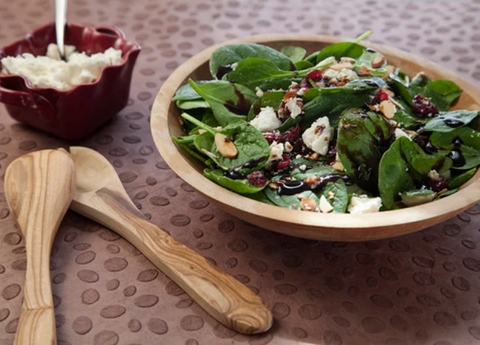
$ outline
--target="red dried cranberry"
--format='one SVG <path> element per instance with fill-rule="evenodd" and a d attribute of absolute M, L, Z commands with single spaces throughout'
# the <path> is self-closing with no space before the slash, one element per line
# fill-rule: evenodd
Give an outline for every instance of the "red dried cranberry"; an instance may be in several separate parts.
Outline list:
<path fill-rule="evenodd" d="M 439 192 L 449 187 L 448 186 L 446 179 L 442 177 L 437 178 L 439 179 L 429 179 L 427 182 L 427 186 L 432 190 L 435 192 Z"/>
<path fill-rule="evenodd" d="M 373 99 L 371 104 L 373 105 L 378 104 L 389 99 L 388 93 L 385 91 L 381 89 L 376 93 L 376 94 Z"/>
<path fill-rule="evenodd" d="M 259 171 L 255 171 L 248 175 L 248 179 L 249 183 L 257 187 L 263 187 L 267 182 L 267 180 L 263 173 Z"/>
<path fill-rule="evenodd" d="M 301 130 L 300 124 L 299 126 L 297 123 L 297 125 L 286 130 L 283 134 L 280 140 L 281 142 L 286 143 L 284 142 L 294 143 L 296 139 L 300 136 Z"/>
<path fill-rule="evenodd" d="M 300 86 L 303 88 L 311 88 L 312 86 L 310 82 L 310 80 L 311 80 L 316 83 L 321 81 L 323 77 L 323 74 L 321 70 L 314 70 L 310 72 L 309 72 L 304 79 L 303 78 L 300 84 Z"/>
<path fill-rule="evenodd" d="M 419 115 L 426 117 L 434 117 L 439 114 L 439 111 L 437 107 L 431 100 L 431 99 L 424 96 L 420 94 L 417 94 L 413 99 L 412 104 L 412 108 L 413 112 Z"/>
<path fill-rule="evenodd" d="M 290 163 L 290 158 L 288 154 L 283 154 L 282 157 L 282 159 L 277 165 L 278 170 L 282 170 L 288 167 L 289 167 Z"/>
<path fill-rule="evenodd" d="M 280 132 L 276 130 L 274 130 L 274 131 L 262 133 L 264 138 L 269 142 L 278 141 L 280 140 L 282 136 Z"/>

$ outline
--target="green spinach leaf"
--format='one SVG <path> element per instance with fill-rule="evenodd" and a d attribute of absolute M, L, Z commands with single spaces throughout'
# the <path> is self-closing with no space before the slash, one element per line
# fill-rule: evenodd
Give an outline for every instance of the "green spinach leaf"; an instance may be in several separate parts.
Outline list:
<path fill-rule="evenodd" d="M 457 100 L 460 96 L 462 91 L 458 85 L 453 82 L 449 80 L 441 79 L 436 79 L 438 80 L 431 81 L 424 87 L 423 94 L 425 96 L 431 98 L 432 102 L 437 106 L 440 111 L 448 111 L 451 107 Z"/>
<path fill-rule="evenodd" d="M 342 116 L 338 128 L 337 145 L 338 155 L 347 175 L 360 187 L 369 192 L 376 193 L 378 189 L 378 169 L 382 153 L 381 147 L 385 146 L 392 136 L 393 130 L 383 116 L 373 112 L 366 112 L 361 109 L 348 109 Z"/>
<path fill-rule="evenodd" d="M 172 99 L 172 101 L 184 101 L 201 100 L 202 98 L 191 86 L 189 83 L 183 85 L 177 90 L 175 95 Z M 196 81 L 197 84 L 202 85 L 210 82 L 212 81 Z"/>
<path fill-rule="evenodd" d="M 209 104 L 203 100 L 201 99 L 197 100 L 179 101 L 176 102 L 177 107 L 183 110 L 188 110 L 202 108 L 210 108 Z"/>
<path fill-rule="evenodd" d="M 282 101 L 286 92 L 280 91 L 271 92 L 265 93 L 253 103 L 249 111 L 248 116 L 248 120 L 252 120 L 261 110 L 261 108 L 268 107 L 272 107 L 277 111 Z"/>
<path fill-rule="evenodd" d="M 242 44 L 238 44 L 226 45 L 218 48 L 212 53 L 209 64 L 211 74 L 213 78 L 217 78 L 217 73 L 220 67 L 229 65 L 240 62 L 241 60 L 249 58 L 255 58 L 264 59 L 269 61 L 282 70 L 290 70 L 292 65 L 291 61 L 288 57 L 274 49 L 263 45 L 252 43 L 246 43 Z"/>
<path fill-rule="evenodd" d="M 448 185 L 449 189 L 453 189 L 458 188 L 470 180 L 475 174 L 477 170 L 477 168 L 472 168 L 472 169 L 453 177 L 448 181 Z"/>
<path fill-rule="evenodd" d="M 280 51 L 281 53 L 290 58 L 291 61 L 295 64 L 300 61 L 304 58 L 306 54 L 306 50 L 305 49 L 301 47 L 291 46 L 284 46 Z"/>
<path fill-rule="evenodd" d="M 372 61 L 378 56 L 382 56 L 382 54 L 372 50 L 366 48 L 362 54 L 356 61 L 354 65 L 354 71 L 357 72 L 364 66 L 376 77 L 383 77 L 387 72 L 386 68 L 385 68 L 387 64 L 386 60 L 380 68 L 372 68 Z"/>
<path fill-rule="evenodd" d="M 431 119 L 418 132 L 442 132 L 442 133 L 454 131 L 456 128 L 467 125 L 469 123 L 478 116 L 479 112 L 475 110 L 476 111 L 460 110 L 457 110 L 449 112 L 441 112 L 438 116 Z"/>
<path fill-rule="evenodd" d="M 267 196 L 265 192 L 266 189 L 256 193 L 249 194 L 245 194 L 244 196 L 257 201 L 272 205 L 275 205 Z"/>
<path fill-rule="evenodd" d="M 347 208 L 348 202 L 348 197 L 347 188 L 345 184 L 342 180 L 340 180 L 334 183 L 329 182 L 323 190 L 322 194 L 327 200 L 333 208 L 333 213 L 345 213 Z M 333 193 L 333 199 L 331 199 L 331 193 Z"/>
<path fill-rule="evenodd" d="M 430 141 L 432 145 L 438 148 L 446 147 L 453 142 L 457 137 L 462 143 L 462 144 L 470 147 L 480 152 L 480 133 L 468 127 L 461 127 L 446 133 L 440 132 L 434 132 L 430 137 Z"/>
<path fill-rule="evenodd" d="M 307 191 L 294 195 L 279 195 L 275 189 L 269 188 L 264 189 L 266 195 L 271 202 L 278 206 L 286 208 L 295 208 L 300 209 L 301 198 L 310 198 L 315 200 L 316 204 L 319 205 L 319 198 L 316 194 L 311 191 Z"/>
<path fill-rule="evenodd" d="M 340 43 L 332 44 L 322 49 L 319 53 L 316 58 L 317 63 L 329 57 L 333 56 L 336 60 L 340 60 L 343 57 L 350 57 L 355 59 L 359 58 L 362 54 L 366 47 L 353 42 L 342 42 Z"/>
<path fill-rule="evenodd" d="M 314 67 L 314 64 L 306 60 L 301 60 L 295 63 L 296 69 L 298 71 L 311 68 Z"/>
<path fill-rule="evenodd" d="M 238 193 L 243 194 L 250 194 L 257 193 L 265 187 L 258 187 L 253 185 L 249 183 L 248 179 L 243 179 L 235 180 L 228 177 L 224 176 L 224 171 L 220 169 L 214 169 L 216 170 L 209 169 L 205 169 L 203 172 L 206 177 L 216 183 L 226 188 Z"/>
<path fill-rule="evenodd" d="M 197 84 L 190 79 L 189 82 L 193 89 L 205 99 L 209 104 L 216 119 L 221 126 L 225 126 L 237 119 L 245 119 L 251 105 L 256 99 L 256 95 L 250 90 L 242 85 L 238 85 L 223 81 L 215 81 L 201 85 Z"/>
<path fill-rule="evenodd" d="M 330 166 L 326 165 L 321 165 L 308 170 L 303 171 L 299 169 L 294 169 L 291 173 L 291 175 L 292 179 L 297 180 L 301 180 L 305 179 L 309 177 L 319 177 L 325 175 L 334 173 L 336 174 L 343 175 L 343 174 L 335 170 Z"/>
<path fill-rule="evenodd" d="M 452 161 L 449 157 L 445 157 L 449 154 L 449 151 L 442 150 L 430 155 L 424 153 L 413 155 L 411 162 L 412 168 L 419 173 L 423 175 L 427 175 L 431 170 L 436 170 L 440 174 L 445 172 L 452 167 Z"/>

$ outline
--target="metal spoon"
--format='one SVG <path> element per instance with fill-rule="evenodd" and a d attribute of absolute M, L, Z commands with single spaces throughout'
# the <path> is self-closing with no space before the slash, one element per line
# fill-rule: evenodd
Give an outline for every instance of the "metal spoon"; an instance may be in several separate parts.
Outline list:
<path fill-rule="evenodd" d="M 73 162 L 70 156 L 64 152 L 57 150 L 43 150 L 24 155 L 12 162 L 7 168 L 5 178 L 5 195 L 12 214 L 23 234 L 26 248 L 27 266 L 24 287 L 24 299 L 14 345 L 56 345 L 54 305 L 52 295 L 50 275 L 50 256 L 53 240 L 60 224 L 71 202 L 75 187 L 75 170 Z"/>
<path fill-rule="evenodd" d="M 55 0 L 55 21 L 56 37 L 57 45 L 60 57 L 63 61 L 67 61 L 66 53 L 65 49 L 64 38 L 66 24 L 67 12 L 67 8 L 68 0 Z"/>

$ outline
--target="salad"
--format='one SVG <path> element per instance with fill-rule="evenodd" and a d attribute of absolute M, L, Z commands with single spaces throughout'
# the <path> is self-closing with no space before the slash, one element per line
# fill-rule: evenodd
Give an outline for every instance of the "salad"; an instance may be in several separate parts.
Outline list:
<path fill-rule="evenodd" d="M 222 46 L 212 53 L 209 63 L 212 80 L 189 81 L 178 89 L 173 100 L 182 113 L 179 120 L 186 134 L 172 139 L 187 152 L 205 164 L 205 177 L 230 190 L 256 200 L 286 208 L 325 213 L 370 213 L 424 204 L 452 194 L 473 176 L 480 162 L 480 133 L 475 130 L 475 123 L 479 114 L 478 110 L 450 110 L 461 95 L 461 90 L 454 82 L 443 79 L 432 80 L 423 72 L 408 77 L 398 66 L 391 65 L 381 53 L 359 43 L 372 32 L 367 32 L 354 41 L 332 44 L 307 56 L 304 48 L 287 45 L 279 51 L 263 45 L 248 43 Z"/>

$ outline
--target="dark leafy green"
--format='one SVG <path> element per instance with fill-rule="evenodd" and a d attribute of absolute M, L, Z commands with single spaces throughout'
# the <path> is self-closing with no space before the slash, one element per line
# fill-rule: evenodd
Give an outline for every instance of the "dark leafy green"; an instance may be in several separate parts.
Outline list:
<path fill-rule="evenodd" d="M 342 180 L 340 180 L 334 183 L 329 182 L 327 184 L 322 192 L 322 194 L 327 200 L 333 208 L 333 213 L 345 213 L 347 208 L 348 202 L 348 197 L 347 188 L 345 184 Z M 331 193 L 333 193 L 333 199 L 331 199 Z"/>
<path fill-rule="evenodd" d="M 210 107 L 208 103 L 201 99 L 197 99 L 199 100 L 179 101 L 177 101 L 177 107 L 183 110 L 188 110 L 202 108 L 208 108 Z"/>
<path fill-rule="evenodd" d="M 429 155 L 422 152 L 422 153 L 412 156 L 411 163 L 412 168 L 419 173 L 423 175 L 427 175 L 431 170 L 435 170 L 440 174 L 445 172 L 452 167 L 452 160 L 448 157 L 449 151 L 445 150 L 442 150 L 435 153 Z"/>
<path fill-rule="evenodd" d="M 266 196 L 265 189 L 257 193 L 249 194 L 245 194 L 244 196 L 257 201 L 272 205 L 276 205 Z"/>
<path fill-rule="evenodd" d="M 295 63 L 296 69 L 297 71 L 301 70 L 308 69 L 314 66 L 314 64 L 306 60 L 301 60 Z"/>
<path fill-rule="evenodd" d="M 373 68 L 372 66 L 372 62 L 377 56 L 381 56 L 383 55 L 375 51 L 366 49 L 367 50 L 364 50 L 362 54 L 356 61 L 354 66 L 354 70 L 357 72 L 362 68 L 360 67 L 365 66 L 374 76 L 379 77 L 383 77 L 386 73 L 387 72 L 385 68 L 387 64 L 386 59 L 383 65 L 379 68 Z"/>
<path fill-rule="evenodd" d="M 315 200 L 316 204 L 319 205 L 319 197 L 315 193 L 311 191 L 307 191 L 294 195 L 279 195 L 274 189 L 268 188 L 264 189 L 266 195 L 271 202 L 276 205 L 286 208 L 295 208 L 300 209 L 301 198 L 310 198 Z"/>
<path fill-rule="evenodd" d="M 267 107 L 271 107 L 278 111 L 279 106 L 282 101 L 285 94 L 283 91 L 277 91 L 275 92 L 269 92 L 264 94 L 253 103 L 249 111 L 248 116 L 248 120 L 252 120 L 261 110 L 261 108 Z"/>
<path fill-rule="evenodd" d="M 470 147 L 480 152 L 480 133 L 468 127 L 461 127 L 446 133 L 442 132 L 434 132 L 430 137 L 430 141 L 432 145 L 438 148 L 446 147 L 450 144 L 456 139 L 460 139 L 462 144 Z"/>
<path fill-rule="evenodd" d="M 316 62 L 318 63 L 327 58 L 333 56 L 336 60 L 340 60 L 343 57 L 350 57 L 355 59 L 359 58 L 362 54 L 366 47 L 353 42 L 340 42 L 342 43 L 333 44 L 326 47 L 320 51 L 316 57 Z"/>
<path fill-rule="evenodd" d="M 245 43 L 243 44 L 235 44 L 223 46 L 215 50 L 212 54 L 209 64 L 211 74 L 213 78 L 217 78 L 217 73 L 220 67 L 230 65 L 239 62 L 244 59 L 253 58 L 265 59 L 271 62 L 281 70 L 291 70 L 291 61 L 288 57 L 274 49 L 263 45 L 252 43 Z"/>
<path fill-rule="evenodd" d="M 172 99 L 172 101 L 184 101 L 199 100 L 203 98 L 192 88 L 190 84 L 189 85 L 188 83 L 183 85 L 176 91 L 175 95 Z M 197 84 L 202 85 L 212 81 L 196 81 Z"/>
<path fill-rule="evenodd" d="M 250 90 L 242 85 L 238 85 L 223 81 L 215 81 L 201 85 L 197 84 L 190 79 L 189 82 L 193 89 L 207 101 L 211 108 L 216 119 L 221 126 L 225 126 L 237 119 L 245 119 L 251 105 L 256 99 L 256 95 Z"/>
<path fill-rule="evenodd" d="M 469 123 L 477 117 L 479 113 L 478 111 L 458 110 L 447 112 L 441 112 L 438 116 L 433 118 L 428 121 L 425 125 L 419 132 L 442 132 L 442 133 L 454 131 L 456 128 L 467 125 Z"/>
<path fill-rule="evenodd" d="M 448 187 L 449 189 L 453 189 L 457 188 L 461 186 L 470 180 L 475 174 L 477 170 L 477 168 L 473 168 L 461 174 L 451 178 L 448 182 Z"/>
<path fill-rule="evenodd" d="M 295 64 L 300 61 L 304 58 L 306 54 L 306 50 L 305 49 L 301 47 L 291 46 L 285 46 L 279 51 L 283 54 L 289 58 Z"/>
<path fill-rule="evenodd" d="M 361 109 L 348 109 L 342 116 L 338 127 L 337 148 L 338 155 L 348 176 L 361 188 L 372 193 L 376 193 L 378 189 L 377 183 L 378 179 L 378 167 L 383 153 L 382 148 L 390 140 L 393 130 L 383 116 L 373 112 L 366 112 Z"/>
<path fill-rule="evenodd" d="M 243 179 L 235 180 L 224 176 L 224 171 L 220 169 L 214 169 L 216 170 L 209 169 L 205 169 L 203 172 L 205 176 L 209 179 L 226 188 L 241 194 L 248 194 L 257 193 L 261 191 L 264 187 L 258 187 L 253 185 L 249 183 L 248 179 Z"/>

